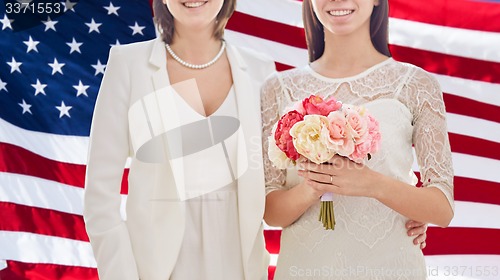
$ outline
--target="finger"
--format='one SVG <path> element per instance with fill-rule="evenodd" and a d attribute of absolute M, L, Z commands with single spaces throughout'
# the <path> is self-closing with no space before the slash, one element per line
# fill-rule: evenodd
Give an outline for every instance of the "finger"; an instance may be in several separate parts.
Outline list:
<path fill-rule="evenodd" d="M 324 193 L 327 192 L 332 192 L 332 193 L 344 195 L 343 190 L 338 186 L 334 184 L 326 184 L 324 183 L 311 180 L 307 180 L 306 183 L 306 184 L 319 191 Z"/>
<path fill-rule="evenodd" d="M 310 173 L 306 170 L 298 170 L 297 174 L 299 174 L 297 175 L 304 178 L 308 178 L 308 173 Z"/>
<path fill-rule="evenodd" d="M 309 164 L 311 165 L 306 165 L 304 171 L 309 172 L 307 173 L 308 175 L 315 174 L 313 175 L 319 174 L 321 177 L 321 175 L 325 175 L 326 177 L 323 178 L 329 178 L 330 175 L 334 175 L 332 171 L 332 170 L 327 167 L 322 167 L 321 165 L 313 164 Z M 326 182 L 329 180 L 323 180 Z"/>
<path fill-rule="evenodd" d="M 325 173 L 314 171 L 315 170 L 305 169 L 303 170 L 297 170 L 297 173 L 302 176 L 304 177 L 305 176 L 309 176 L 311 174 L 323 174 Z"/>
<path fill-rule="evenodd" d="M 415 239 L 414 237 L 413 243 L 416 245 L 420 244 L 426 241 L 426 233 L 425 233 L 418 235 Z"/>
<path fill-rule="evenodd" d="M 408 235 L 410 236 L 414 236 L 418 235 L 423 234 L 425 233 L 427 229 L 427 225 L 425 223 L 424 225 L 412 228 L 408 230 Z"/>
<path fill-rule="evenodd" d="M 306 164 L 303 166 L 310 170 L 321 173 L 331 173 L 331 170 L 333 170 L 335 166 L 332 164 L 328 162 L 322 163 L 323 164 L 318 164 L 310 162 Z"/>
<path fill-rule="evenodd" d="M 409 229 L 410 229 L 422 226 L 423 225 L 425 225 L 425 223 L 423 223 L 416 221 L 413 220 L 409 220 L 406 224 L 406 228 Z"/>
<path fill-rule="evenodd" d="M 325 184 L 322 184 L 315 181 L 309 180 L 311 179 L 306 179 L 305 181 L 306 185 L 307 185 L 312 189 L 313 189 L 317 192 L 322 194 L 328 191 L 325 190 Z"/>
<path fill-rule="evenodd" d="M 407 221 L 405 225 L 407 229 L 410 229 L 415 227 L 419 225 L 417 224 L 420 223 L 412 220 L 408 220 L 410 221 Z"/>
<path fill-rule="evenodd" d="M 424 249 L 426 246 L 426 242 L 425 241 L 420 244 L 420 249 Z"/>
<path fill-rule="evenodd" d="M 307 164 L 304 164 L 305 169 L 319 173 L 324 173 L 324 172 L 323 168 L 321 164 L 309 163 L 305 163 Z"/>
<path fill-rule="evenodd" d="M 309 174 L 307 175 L 310 180 L 325 184 L 332 184 L 333 182 L 333 176 L 329 174 L 320 173 L 312 172 L 312 171 L 307 173 Z"/>

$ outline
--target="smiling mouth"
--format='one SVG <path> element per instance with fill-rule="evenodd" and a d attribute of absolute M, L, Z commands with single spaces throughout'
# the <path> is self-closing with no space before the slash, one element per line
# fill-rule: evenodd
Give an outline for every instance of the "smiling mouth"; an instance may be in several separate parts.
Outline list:
<path fill-rule="evenodd" d="M 333 11 L 329 11 L 328 13 L 333 16 L 345 16 L 353 13 L 355 11 L 353 10 L 331 10 Z"/>
<path fill-rule="evenodd" d="M 184 6 L 188 8 L 197 8 L 207 3 L 207 1 L 201 1 L 197 2 L 187 2 L 183 3 Z"/>

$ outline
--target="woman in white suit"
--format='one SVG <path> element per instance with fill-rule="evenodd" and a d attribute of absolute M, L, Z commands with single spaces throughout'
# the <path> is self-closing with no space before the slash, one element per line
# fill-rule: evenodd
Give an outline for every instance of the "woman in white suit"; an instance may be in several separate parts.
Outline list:
<path fill-rule="evenodd" d="M 97 263 L 100 280 L 235 279 L 266 279 L 269 260 L 264 244 L 262 221 L 264 209 L 264 178 L 262 164 L 259 88 L 267 76 L 274 71 L 274 62 L 259 54 L 227 44 L 223 40 L 223 31 L 228 19 L 235 9 L 235 0 L 163 0 L 154 0 L 154 14 L 162 36 L 154 40 L 115 47 L 111 49 L 106 71 L 101 85 L 92 123 L 85 189 L 84 214 L 87 230 Z M 125 221 L 120 214 L 121 198 L 120 189 L 124 167 L 129 158 L 128 192 Z"/>

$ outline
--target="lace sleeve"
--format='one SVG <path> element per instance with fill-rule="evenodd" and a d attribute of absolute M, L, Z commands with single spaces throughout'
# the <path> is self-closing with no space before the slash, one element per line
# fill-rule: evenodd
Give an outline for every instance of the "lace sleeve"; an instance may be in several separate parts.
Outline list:
<path fill-rule="evenodd" d="M 452 209 L 454 209 L 453 180 L 453 170 L 451 152 L 447 131 L 446 116 L 446 112 L 440 85 L 433 76 L 421 69 L 417 68 L 408 84 L 408 90 L 410 91 L 407 96 L 410 100 L 409 102 L 413 112 L 413 133 L 412 138 L 416 153 L 422 182 L 424 187 L 435 187 L 441 190 L 445 195 Z"/>
<path fill-rule="evenodd" d="M 269 145 L 268 137 L 271 135 L 274 124 L 279 120 L 280 116 L 278 97 L 282 92 L 281 82 L 277 72 L 268 78 L 268 79 L 261 88 L 261 102 L 262 124 L 262 143 L 265 175 L 266 195 L 272 191 L 284 188 L 286 180 L 286 170 L 281 170 L 273 166 L 272 162 L 269 160 L 268 151 L 269 150 L 268 143 Z"/>

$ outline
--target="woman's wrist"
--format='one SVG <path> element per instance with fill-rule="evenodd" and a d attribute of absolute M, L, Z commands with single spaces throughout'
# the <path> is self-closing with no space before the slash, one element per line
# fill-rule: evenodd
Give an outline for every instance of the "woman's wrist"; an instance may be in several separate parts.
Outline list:
<path fill-rule="evenodd" d="M 305 180 L 304 180 L 293 189 L 297 189 L 299 191 L 299 195 L 308 206 L 310 206 L 319 201 L 321 195 L 319 194 L 312 188 L 306 184 Z"/>
<path fill-rule="evenodd" d="M 384 200 L 384 199 L 390 190 L 390 186 L 392 182 L 393 179 L 380 173 L 376 172 L 374 172 L 374 177 L 373 184 L 370 189 L 371 189 L 369 196 L 376 199 L 380 201 Z"/>

